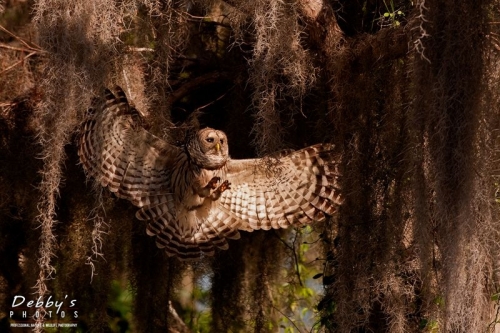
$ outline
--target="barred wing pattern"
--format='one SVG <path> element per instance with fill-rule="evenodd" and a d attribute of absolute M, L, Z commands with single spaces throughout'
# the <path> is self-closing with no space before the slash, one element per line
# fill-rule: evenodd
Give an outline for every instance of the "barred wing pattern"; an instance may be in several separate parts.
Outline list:
<path fill-rule="evenodd" d="M 119 197 L 130 201 L 136 206 L 141 207 L 171 201 L 172 195 L 169 190 L 170 176 L 169 169 L 173 166 L 175 157 L 179 152 L 179 148 L 171 145 L 151 134 L 142 128 L 140 114 L 128 104 L 125 94 L 120 88 L 116 98 L 111 91 L 106 90 L 106 102 L 101 113 L 92 111 L 82 125 L 80 129 L 78 156 L 87 174 Z"/>
<path fill-rule="evenodd" d="M 119 197 L 125 199 L 140 208 L 136 214 L 137 219 L 147 221 L 147 234 L 156 237 L 156 244 L 170 256 L 177 256 L 182 260 L 199 258 L 202 254 L 213 255 L 216 249 L 228 249 L 227 239 L 238 239 L 240 230 L 250 231 L 258 229 L 283 228 L 296 224 L 304 224 L 322 220 L 335 213 L 337 205 L 341 204 L 337 155 L 330 144 L 316 145 L 293 152 L 288 151 L 280 154 L 275 165 L 270 169 L 264 159 L 233 160 L 229 158 L 225 165 L 215 170 L 194 164 L 187 150 L 168 143 L 146 131 L 142 126 L 142 120 L 138 111 L 130 106 L 123 91 L 118 86 L 116 95 L 106 89 L 106 102 L 102 109 L 89 115 L 81 125 L 78 143 L 80 160 L 87 174 Z M 230 188 L 214 194 L 215 188 L 210 187 L 214 179 L 231 182 Z M 210 189 L 209 195 L 197 192 L 195 184 L 201 184 L 202 189 Z"/>
<path fill-rule="evenodd" d="M 236 160 L 230 160 L 228 164 L 228 177 L 232 184 L 232 191 L 223 194 L 220 199 L 220 209 L 228 211 L 236 218 L 242 221 L 239 229 L 249 231 L 260 229 L 267 230 L 271 229 L 286 228 L 291 225 L 309 224 L 314 221 L 322 221 L 336 212 L 337 206 L 342 203 L 339 181 L 340 173 L 333 144 L 318 144 L 281 156 L 277 165 L 272 165 L 272 170 L 266 165 L 262 159 Z"/>

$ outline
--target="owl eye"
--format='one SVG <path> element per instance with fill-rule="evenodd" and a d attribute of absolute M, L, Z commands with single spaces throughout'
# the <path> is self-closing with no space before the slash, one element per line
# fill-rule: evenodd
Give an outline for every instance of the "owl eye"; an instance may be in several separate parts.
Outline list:
<path fill-rule="evenodd" d="M 220 139 L 220 144 L 222 145 L 224 143 L 224 139 Z"/>
<path fill-rule="evenodd" d="M 214 142 L 214 138 L 210 137 L 206 138 L 206 141 L 210 143 L 213 143 Z"/>

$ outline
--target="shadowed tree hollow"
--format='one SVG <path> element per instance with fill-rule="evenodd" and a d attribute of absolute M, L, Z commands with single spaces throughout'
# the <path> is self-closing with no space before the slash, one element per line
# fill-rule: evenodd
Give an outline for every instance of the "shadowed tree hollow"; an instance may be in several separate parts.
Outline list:
<path fill-rule="evenodd" d="M 499 159 L 500 1 L 404 0 L 295 0 L 217 1 L 8 0 L 0 2 L 0 328 L 2 332 L 66 330 L 46 327 L 48 323 L 75 323 L 77 332 L 494 332 L 500 319 L 499 252 Z M 76 138 L 88 108 L 100 105 L 105 87 L 121 86 L 134 106 L 143 114 L 146 129 L 173 144 L 184 141 L 192 126 L 214 127 L 227 133 L 232 158 L 253 158 L 319 143 L 333 143 L 338 151 L 344 202 L 335 216 L 307 227 L 246 233 L 229 244 L 229 249 L 190 263 L 168 257 L 146 233 L 145 222 L 135 219 L 135 207 L 87 179 L 78 158 Z M 28 319 L 41 325 L 36 328 L 14 328 L 24 318 L 15 306 L 16 295 L 45 304 L 28 310 L 30 316 L 38 309 L 42 315 Z M 66 313 L 74 314 L 69 300 L 76 300 L 78 316 L 62 318 L 46 300 L 63 301 Z M 268 166 L 272 172 L 277 160 L 270 157 Z"/>

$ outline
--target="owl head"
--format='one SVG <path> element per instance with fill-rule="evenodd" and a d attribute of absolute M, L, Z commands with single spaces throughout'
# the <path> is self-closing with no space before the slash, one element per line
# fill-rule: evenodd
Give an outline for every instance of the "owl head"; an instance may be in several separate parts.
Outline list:
<path fill-rule="evenodd" d="M 205 128 L 200 130 L 194 135 L 189 138 L 186 145 L 188 154 L 193 162 L 200 167 L 207 169 L 218 169 L 224 166 L 229 158 L 227 138 L 224 132 L 210 128 Z"/>

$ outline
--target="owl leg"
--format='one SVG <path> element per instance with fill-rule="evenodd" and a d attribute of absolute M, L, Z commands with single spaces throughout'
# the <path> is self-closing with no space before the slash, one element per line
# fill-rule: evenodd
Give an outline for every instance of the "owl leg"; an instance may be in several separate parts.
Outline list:
<path fill-rule="evenodd" d="M 197 185 L 194 187 L 195 191 L 199 196 L 203 198 L 211 196 L 217 188 L 218 186 L 218 182 L 220 181 L 220 177 L 213 177 L 204 187 Z"/>
<path fill-rule="evenodd" d="M 222 193 L 226 190 L 230 189 L 230 185 L 229 181 L 225 181 L 219 186 L 217 186 L 220 181 L 220 177 L 213 177 L 208 183 L 205 187 L 202 188 L 197 191 L 198 195 L 202 197 L 209 197 L 214 201 L 219 199 Z"/>

